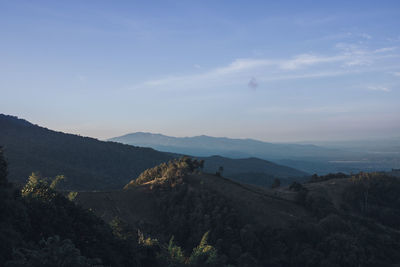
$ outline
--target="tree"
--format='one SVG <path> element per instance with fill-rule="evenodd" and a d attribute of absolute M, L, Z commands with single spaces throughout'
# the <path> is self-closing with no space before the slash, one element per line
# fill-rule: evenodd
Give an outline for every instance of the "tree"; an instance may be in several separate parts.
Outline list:
<path fill-rule="evenodd" d="M 278 188 L 281 184 L 280 179 L 276 178 L 275 178 L 271 186 L 271 188 Z"/>
<path fill-rule="evenodd" d="M 28 181 L 24 187 L 21 192 L 23 197 L 30 198 L 35 198 L 48 201 L 54 199 L 56 196 L 56 191 L 52 188 L 50 186 L 48 182 L 49 179 L 43 179 L 39 173 L 35 172 L 34 172 L 29 176 Z"/>
<path fill-rule="evenodd" d="M 362 198 L 362 212 L 366 214 L 368 213 L 369 203 L 369 193 L 375 178 L 374 174 L 365 173 L 361 172 L 361 173 L 357 175 L 352 177 L 351 180 L 356 186 L 361 193 L 363 197 Z"/>
<path fill-rule="evenodd" d="M 289 186 L 289 189 L 292 191 L 298 192 L 304 189 L 304 186 L 301 184 L 295 181 Z"/>
<path fill-rule="evenodd" d="M 51 189 L 56 189 L 57 187 L 60 183 L 65 181 L 66 179 L 67 178 L 63 175 L 58 175 L 51 181 L 50 186 Z"/>
<path fill-rule="evenodd" d="M 218 176 L 222 176 L 223 174 L 224 169 L 223 166 L 220 166 L 217 171 L 216 174 Z"/>
<path fill-rule="evenodd" d="M 174 242 L 174 236 L 172 236 L 168 244 L 167 249 L 168 254 L 165 260 L 166 261 L 168 265 L 166 266 L 171 267 L 177 267 L 184 266 L 186 259 L 182 250 L 181 247 L 177 246 Z"/>
<path fill-rule="evenodd" d="M 8 182 L 7 175 L 7 164 L 4 158 L 3 152 L 0 147 L 0 266 L 4 266 L 5 261 L 10 260 L 13 249 L 21 242 L 23 235 L 21 233 L 21 229 L 29 231 L 30 227 L 27 217 L 26 209 L 19 196 L 18 191 L 13 188 L 12 184 Z"/>
<path fill-rule="evenodd" d="M 0 186 L 8 183 L 7 178 L 7 162 L 5 161 L 3 151 L 1 146 L 0 148 Z"/>
<path fill-rule="evenodd" d="M 209 232 L 206 232 L 203 236 L 198 246 L 194 248 L 192 253 L 188 261 L 190 265 L 199 267 L 202 266 L 217 266 L 217 258 L 218 260 L 217 254 L 217 250 L 212 246 L 208 244 L 208 238 Z"/>
<path fill-rule="evenodd" d="M 204 166 L 205 161 L 204 160 L 200 160 L 199 164 L 199 168 L 200 168 L 202 172 L 204 168 Z"/>

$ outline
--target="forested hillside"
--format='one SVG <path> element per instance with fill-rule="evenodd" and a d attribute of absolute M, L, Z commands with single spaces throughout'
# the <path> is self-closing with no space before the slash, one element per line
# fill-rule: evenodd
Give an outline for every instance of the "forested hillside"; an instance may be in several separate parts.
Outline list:
<path fill-rule="evenodd" d="M 241 184 L 219 176 L 202 174 L 200 163 L 184 157 L 150 169 L 142 173 L 137 180 L 131 182 L 121 192 L 79 192 L 75 201 L 92 210 L 106 221 L 111 221 L 113 217 L 118 217 L 163 242 L 174 236 L 174 241 L 181 246 L 183 255 L 189 255 L 192 248 L 205 232 L 209 233 L 208 240 L 217 250 L 219 266 L 316 266 L 348 267 L 361 266 L 395 266 L 400 263 L 398 251 L 400 247 L 398 195 L 400 191 L 400 180 L 380 173 L 362 174 L 351 176 L 336 174 L 324 176 L 315 176 L 306 184 L 294 183 L 286 187 L 271 189 L 266 189 Z"/>
<path fill-rule="evenodd" d="M 12 267 L 29 266 L 38 267 L 71 266 L 156 266 L 198 267 L 203 266 L 277 266 L 342 266 L 346 267 L 361 266 L 395 266 L 400 263 L 398 252 L 400 248 L 400 212 L 398 200 L 400 185 L 398 178 L 378 173 L 363 173 L 349 177 L 341 174 L 322 176 L 313 176 L 309 183 L 302 184 L 295 182 L 288 187 L 265 189 L 238 183 L 217 175 L 208 175 L 201 172 L 202 162 L 186 157 L 169 161 L 144 172 L 123 190 L 108 192 L 79 192 L 61 193 L 56 190 L 63 177 L 45 178 L 32 174 L 20 191 L 7 181 L 7 166 L 0 149 L 0 245 L 0 266 Z"/>
<path fill-rule="evenodd" d="M 64 184 L 69 188 L 76 190 L 89 190 L 116 189 L 120 188 L 132 178 L 137 176 L 144 170 L 173 158 L 171 154 L 156 151 L 149 148 L 142 148 L 111 142 L 105 142 L 92 138 L 57 132 L 32 124 L 24 120 L 0 114 L 0 143 L 6 152 L 9 168 L 9 179 L 13 181 L 22 182 L 33 172 L 40 172 L 43 176 L 52 177 L 61 174 L 66 176 L 69 180 Z"/>

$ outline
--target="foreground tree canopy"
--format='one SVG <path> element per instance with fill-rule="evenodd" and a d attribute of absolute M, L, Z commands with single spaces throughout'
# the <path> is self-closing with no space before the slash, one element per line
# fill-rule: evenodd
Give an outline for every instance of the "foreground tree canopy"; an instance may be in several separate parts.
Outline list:
<path fill-rule="evenodd" d="M 55 190 L 57 183 L 63 180 L 62 176 L 58 176 L 54 179 L 44 178 L 35 173 L 31 175 L 21 192 L 12 186 L 7 180 L 7 166 L 1 149 L 0 152 L 0 266 L 52 266 L 111 266 L 168 266 L 167 262 L 173 262 L 174 255 L 173 250 L 153 239 L 145 238 L 136 231 L 118 220 L 111 225 L 105 223 L 91 212 L 81 208 Z M 216 252 L 214 248 L 207 244 L 207 234 L 189 257 L 183 259 L 182 266 L 212 266 L 216 264 Z"/>

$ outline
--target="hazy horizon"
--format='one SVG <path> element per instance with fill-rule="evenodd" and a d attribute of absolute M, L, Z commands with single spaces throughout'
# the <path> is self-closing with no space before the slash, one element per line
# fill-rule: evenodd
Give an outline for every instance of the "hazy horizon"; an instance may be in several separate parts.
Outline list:
<path fill-rule="evenodd" d="M 317 140 L 318 139 L 312 140 L 296 140 L 285 142 L 267 140 L 263 140 L 255 138 L 247 137 L 241 137 L 219 136 L 215 136 L 204 134 L 199 134 L 188 136 L 189 135 L 175 136 L 161 133 L 157 132 L 135 131 L 136 132 L 131 132 L 111 137 L 112 138 L 115 137 L 119 137 L 131 134 L 135 134 L 140 133 L 147 134 L 162 135 L 167 137 L 184 138 L 190 138 L 204 136 L 216 138 L 242 139 L 249 139 L 261 141 L 265 142 L 282 143 L 307 143 L 311 144 L 314 142 L 321 143 L 338 142 L 342 142 L 365 141 L 371 141 L 394 140 L 399 140 L 400 138 L 398 135 L 381 138 L 375 138 L 359 139 L 361 138 L 353 139 L 349 139 L 335 140 L 331 139 L 325 140 L 321 139 Z M 103 138 L 105 139 L 102 140 L 107 140 L 111 138 Z"/>
<path fill-rule="evenodd" d="M 13 115 L 51 129 L 104 139 L 140 131 L 180 137 L 203 135 L 234 138 L 249 138 L 269 142 L 300 142 L 361 140 L 397 138 L 400 130 L 400 1 L 336 1 L 332 3 L 316 3 L 312 1 L 282 1 L 270 3 L 263 1 L 200 1 L 149 1 L 143 2 L 65 1 L 0 1 L 0 35 L 0 86 L 1 100 L 0 113 Z"/>

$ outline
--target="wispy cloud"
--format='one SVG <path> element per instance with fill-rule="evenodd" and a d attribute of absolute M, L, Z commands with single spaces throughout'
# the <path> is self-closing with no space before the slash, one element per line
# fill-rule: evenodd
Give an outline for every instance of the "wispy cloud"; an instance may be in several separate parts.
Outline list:
<path fill-rule="evenodd" d="M 256 107 L 248 109 L 247 113 L 254 115 L 255 114 L 275 114 L 277 113 L 282 114 L 293 115 L 300 114 L 304 115 L 311 114 L 341 114 L 345 113 L 354 112 L 360 110 L 360 107 L 352 105 L 346 106 L 326 106 L 304 107 L 278 106 L 260 107 Z"/>
<path fill-rule="evenodd" d="M 365 39 L 369 39 L 367 40 L 372 39 L 372 36 L 366 33 L 363 33 L 359 34 L 359 36 Z"/>
<path fill-rule="evenodd" d="M 391 89 L 385 86 L 375 85 L 371 86 L 367 86 L 367 88 L 368 90 L 377 91 L 390 92 L 391 90 Z"/>
<path fill-rule="evenodd" d="M 212 71 L 211 73 L 222 75 L 231 74 L 243 71 L 260 67 L 270 66 L 276 64 L 275 62 L 270 60 L 264 59 L 237 59 L 227 66 L 225 67 L 218 68 Z"/>
<path fill-rule="evenodd" d="M 377 49 L 373 52 L 378 53 L 382 53 L 394 51 L 398 49 L 398 47 L 386 47 L 378 49 Z"/>
<path fill-rule="evenodd" d="M 303 54 L 297 56 L 293 59 L 287 60 L 283 60 L 281 64 L 280 62 L 280 67 L 283 69 L 293 70 L 305 66 L 309 66 L 318 64 L 323 63 L 329 63 L 344 60 L 344 57 L 340 55 L 341 56 L 321 56 L 309 54 Z"/>
<path fill-rule="evenodd" d="M 370 34 L 366 33 L 355 32 L 347 31 L 341 31 L 343 32 L 332 33 L 313 40 L 357 40 L 358 42 L 362 42 L 367 41 L 373 39 L 373 38 Z"/>
<path fill-rule="evenodd" d="M 336 48 L 340 50 L 342 53 L 342 55 L 347 59 L 343 62 L 345 66 L 364 66 L 371 65 L 373 58 L 374 51 L 370 51 L 365 48 L 360 46 L 361 45 L 350 43 L 338 43 L 337 45 L 336 43 Z"/>

